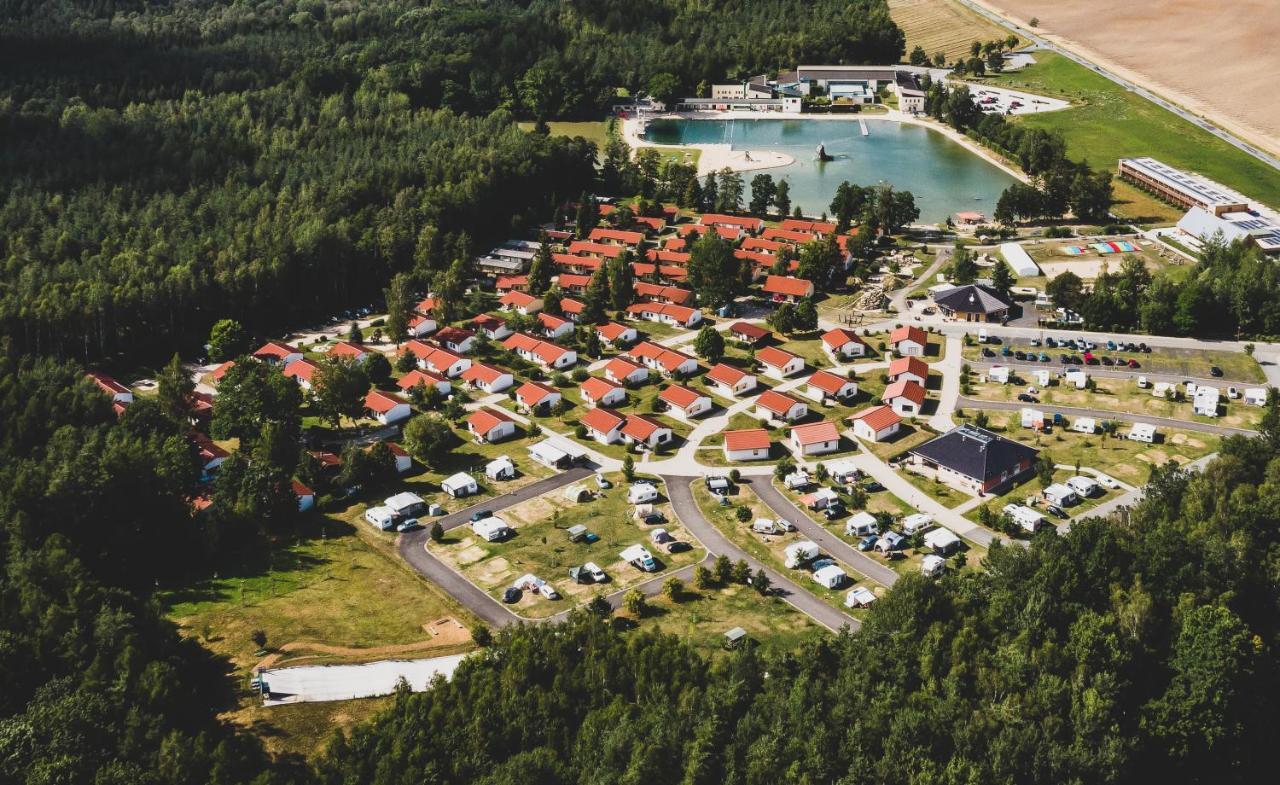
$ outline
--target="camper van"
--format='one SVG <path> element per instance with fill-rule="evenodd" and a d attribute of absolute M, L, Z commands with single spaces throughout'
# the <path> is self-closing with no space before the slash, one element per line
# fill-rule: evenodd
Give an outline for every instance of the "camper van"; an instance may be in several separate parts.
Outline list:
<path fill-rule="evenodd" d="M 795 569 L 817 558 L 820 553 L 819 546 L 815 543 L 807 540 L 789 544 L 784 551 L 785 559 L 784 564 L 789 569 Z"/>
<path fill-rule="evenodd" d="M 368 508 L 364 514 L 366 521 L 384 531 L 392 530 L 396 524 L 397 517 L 394 511 L 388 507 L 384 506 L 377 506 Z"/>
<path fill-rule="evenodd" d="M 645 572 L 655 572 L 658 568 L 656 562 L 650 553 L 643 545 L 635 544 L 624 549 L 619 555 L 622 559 L 638 569 Z"/>
<path fill-rule="evenodd" d="M 903 531 L 907 536 L 911 536 L 917 533 L 922 532 L 929 528 L 933 522 L 932 516 L 922 513 L 916 513 L 904 518 L 901 523 Z"/>
<path fill-rule="evenodd" d="M 488 542 L 496 542 L 508 536 L 512 531 L 503 520 L 495 517 L 487 517 L 470 524 L 473 533 Z"/>
<path fill-rule="evenodd" d="M 1023 505 L 1009 504 L 1003 508 L 1003 512 L 1026 531 L 1033 533 L 1046 524 L 1046 518 L 1034 509 Z"/>
<path fill-rule="evenodd" d="M 945 568 L 945 560 L 941 557 L 931 554 L 924 557 L 921 564 L 921 572 L 927 577 L 936 577 L 941 575 Z"/>
<path fill-rule="evenodd" d="M 632 504 L 641 504 L 655 501 L 659 495 L 655 486 L 647 483 L 638 483 L 631 486 L 628 491 L 628 502 Z"/>
<path fill-rule="evenodd" d="M 759 534 L 780 534 L 782 531 L 773 520 L 765 518 L 755 520 L 752 526 L 752 531 Z"/>
<path fill-rule="evenodd" d="M 1068 485 L 1055 483 L 1044 489 L 1043 494 L 1047 501 L 1052 504 L 1061 507 L 1071 506 L 1078 503 L 1079 499 L 1075 490 Z"/>
<path fill-rule="evenodd" d="M 1082 476 L 1076 476 L 1067 480 L 1066 484 L 1072 488 L 1078 495 L 1084 498 L 1088 498 L 1094 496 L 1100 491 L 1100 487 L 1097 481 L 1090 477 Z"/>

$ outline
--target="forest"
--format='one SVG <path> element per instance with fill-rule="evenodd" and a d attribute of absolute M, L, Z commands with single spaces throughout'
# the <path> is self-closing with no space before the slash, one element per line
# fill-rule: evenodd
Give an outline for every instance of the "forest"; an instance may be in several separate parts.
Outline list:
<path fill-rule="evenodd" d="M 882 0 L 716 4 L 715 12 L 688 0 L 489 2 L 173 2 L 9 2 L 0 3 L 0 322 L 21 351 L 94 359 L 144 356 L 164 358 L 175 348 L 194 351 L 214 320 L 231 316 L 261 335 L 373 300 L 393 273 L 413 272 L 418 286 L 478 247 L 552 218 L 555 206 L 595 183 L 596 152 L 587 142 L 519 132 L 512 119 L 568 117 L 605 110 L 622 94 L 651 90 L 674 94 L 708 82 L 791 66 L 799 61 L 874 62 L 899 59 L 903 41 Z"/>
<path fill-rule="evenodd" d="M 903 41 L 882 0 L 695 3 L 690 0 L 254 2 L 206 0 L 0 0 L 0 675 L 0 782 L 33 785 L 283 785 L 367 783 L 714 783 L 1251 782 L 1267 779 L 1278 716 L 1275 652 L 1280 619 L 1280 401 L 1272 400 L 1258 439 L 1226 439 L 1219 459 L 1200 475 L 1159 468 L 1147 499 L 1127 517 L 1039 537 L 1026 549 L 993 549 L 983 573 L 962 572 L 935 583 L 905 578 L 861 630 L 788 653 L 761 643 L 708 661 L 674 637 L 628 631 L 604 617 L 581 614 L 564 626 L 506 630 L 449 683 L 397 703 L 312 762 L 267 756 L 257 738 L 217 718 L 235 702 L 229 667 L 165 620 L 152 596 L 157 586 L 206 568 L 208 555 L 255 537 L 258 527 L 289 532 L 281 483 L 290 475 L 258 471 L 296 459 L 297 391 L 252 362 L 230 375 L 227 391 L 243 405 L 223 407 L 211 427 L 245 440 L 217 488 L 219 513 L 199 516 L 189 502 L 200 472 L 187 439 L 189 380 L 175 361 L 158 372 L 159 390 L 118 415 L 83 374 L 84 363 L 161 363 L 176 351 L 193 358 L 216 321 L 234 318 L 257 336 L 377 299 L 394 275 L 402 288 L 457 284 L 452 271 L 480 245 L 530 228 L 585 191 L 638 177 L 649 189 L 711 199 L 691 173 L 668 166 L 657 180 L 605 160 L 588 142 L 519 131 L 513 120 L 572 117 L 606 108 L 621 93 L 676 91 L 807 61 L 868 62 L 900 60 Z M 723 246 L 699 247 L 699 277 L 721 279 L 731 263 Z M 1225 256 L 1196 277 L 1207 288 L 1218 268 L 1249 276 L 1249 262 Z M 815 246 L 801 262 L 821 268 L 827 255 Z"/>

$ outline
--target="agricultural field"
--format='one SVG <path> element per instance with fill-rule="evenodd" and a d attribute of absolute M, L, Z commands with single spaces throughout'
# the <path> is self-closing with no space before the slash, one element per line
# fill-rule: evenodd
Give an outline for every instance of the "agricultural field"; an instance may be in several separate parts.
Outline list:
<path fill-rule="evenodd" d="M 1088 0 L 1065 3 L 1055 0 L 1002 0 L 995 4 L 1022 19 L 1040 18 L 1040 31 L 1094 59 L 1109 61 L 1136 74 L 1123 76 L 1147 82 L 1172 101 L 1212 120 L 1240 127 L 1276 152 L 1280 150 L 1280 104 L 1273 100 L 1257 100 L 1271 92 L 1274 73 L 1280 62 L 1275 42 L 1280 33 L 1280 18 L 1273 3 L 1262 1 L 1210 5 L 1194 0 L 1118 3 Z M 1135 45 L 1135 31 L 1141 31 L 1141 45 Z"/>
<path fill-rule="evenodd" d="M 889 0 L 890 15 L 906 35 L 906 48 L 908 53 L 918 44 L 932 57 L 938 50 L 944 53 L 949 63 L 962 56 L 968 56 L 970 43 L 975 40 L 985 41 L 1006 39 L 1010 31 L 991 22 L 979 15 L 950 0 Z"/>
<path fill-rule="evenodd" d="M 1018 117 L 1017 123 L 1061 132 L 1067 143 L 1067 153 L 1071 158 L 1087 160 L 1094 168 L 1112 171 L 1120 157 L 1152 156 L 1169 164 L 1205 175 L 1266 204 L 1280 205 L 1280 173 L 1253 157 L 1069 59 L 1050 52 L 1036 52 L 1037 63 L 1020 70 L 987 78 L 986 83 L 1067 99 L 1073 103 L 1072 109 Z M 1137 221 L 1149 217 L 1129 212 L 1123 203 L 1118 212 Z"/>

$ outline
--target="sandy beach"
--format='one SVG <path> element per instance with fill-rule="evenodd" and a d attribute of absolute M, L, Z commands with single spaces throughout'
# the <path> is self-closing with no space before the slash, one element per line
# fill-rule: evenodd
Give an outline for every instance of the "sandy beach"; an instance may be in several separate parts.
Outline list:
<path fill-rule="evenodd" d="M 890 109 L 883 114 L 869 115 L 857 114 L 841 115 L 779 113 L 767 113 L 742 111 L 669 112 L 649 119 L 720 120 L 796 120 L 803 121 L 824 120 L 882 122 L 894 122 L 923 126 L 938 132 L 1022 182 L 1029 181 L 1026 175 L 995 156 L 985 148 L 946 125 Z M 739 172 L 744 172 L 788 166 L 796 160 L 785 153 L 763 150 L 733 150 L 730 144 L 690 144 L 680 146 L 701 151 L 698 169 L 699 176 L 726 168 Z M 632 117 L 622 120 L 622 136 L 633 149 L 644 147 L 672 147 L 669 145 L 656 145 L 639 136 L 639 122 Z"/>

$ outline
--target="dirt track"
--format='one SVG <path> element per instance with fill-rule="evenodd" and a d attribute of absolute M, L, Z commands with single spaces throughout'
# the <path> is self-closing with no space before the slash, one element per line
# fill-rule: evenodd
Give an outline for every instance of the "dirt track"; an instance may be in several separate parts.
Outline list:
<path fill-rule="evenodd" d="M 1023 21 L 1039 17 L 1039 33 L 1085 56 L 1102 62 L 1136 83 L 1145 83 L 1170 99 L 1240 135 L 1249 137 L 1274 153 L 1280 153 L 1280 102 L 1273 99 L 1271 85 L 1280 69 L 1280 18 L 1274 0 L 1242 0 L 1224 5 L 1187 0 L 1128 0 L 1122 4 L 1106 0 L 994 0 L 984 5 Z"/>

